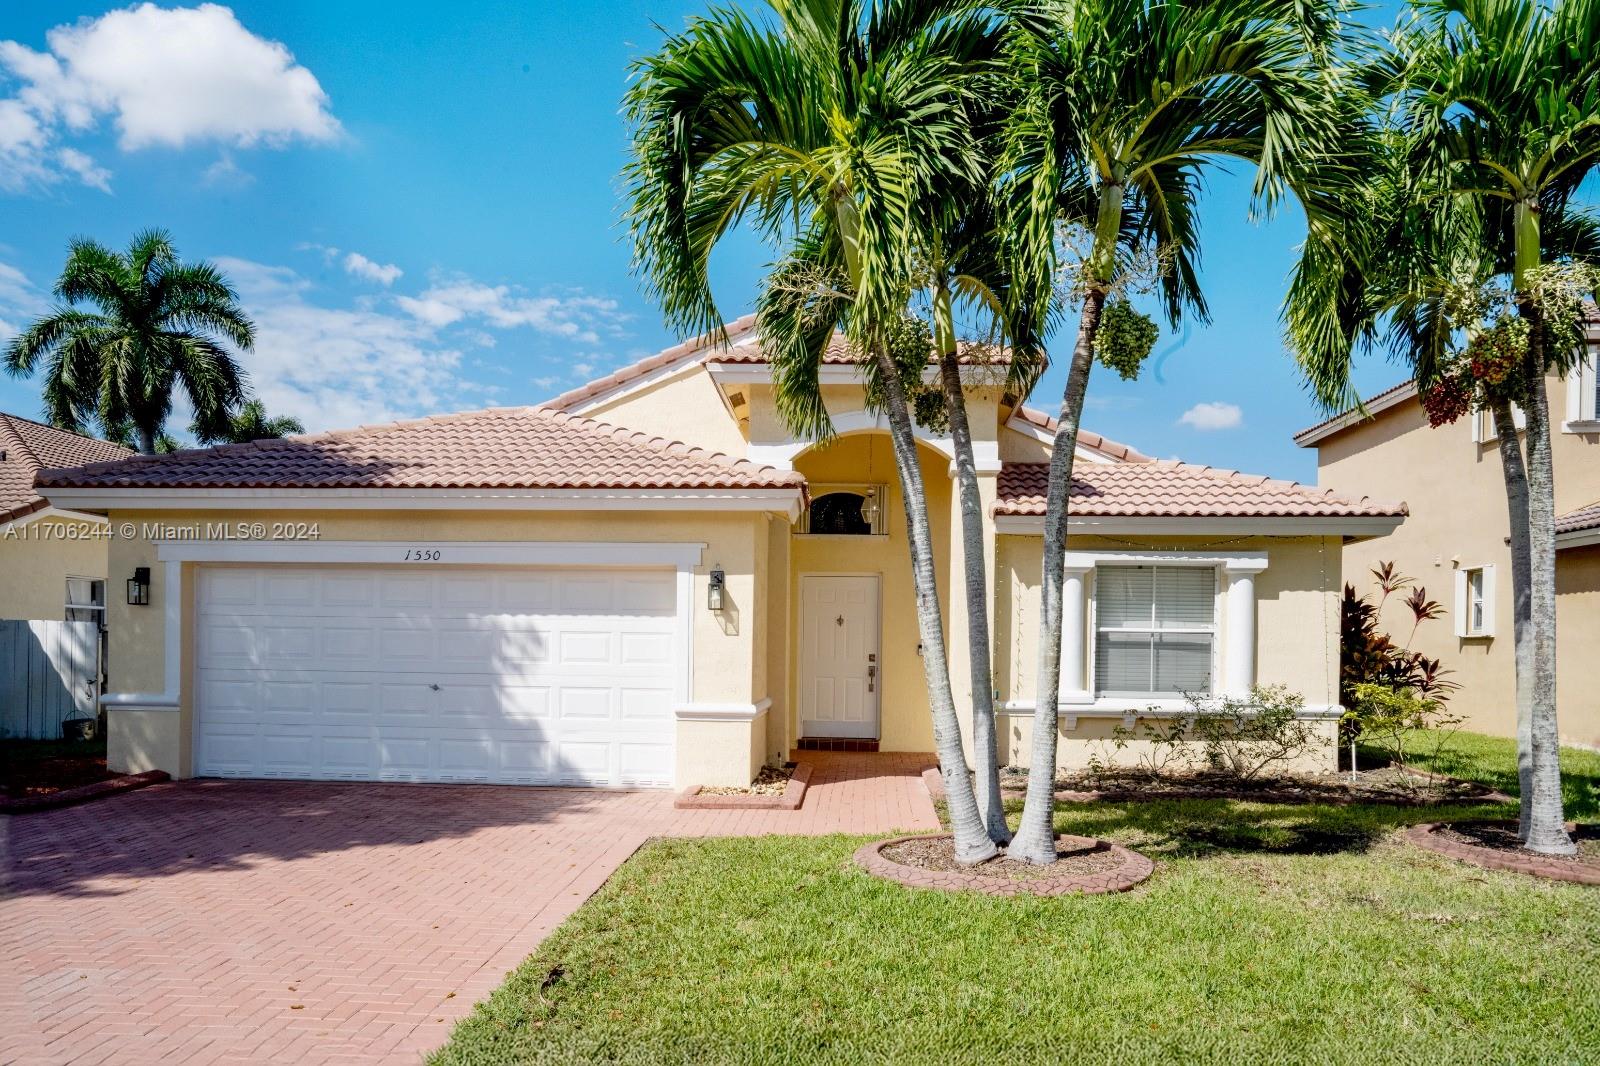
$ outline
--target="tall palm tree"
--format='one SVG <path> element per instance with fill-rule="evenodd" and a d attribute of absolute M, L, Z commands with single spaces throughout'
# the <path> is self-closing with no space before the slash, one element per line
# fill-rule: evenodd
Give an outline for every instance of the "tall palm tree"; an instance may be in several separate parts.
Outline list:
<path fill-rule="evenodd" d="M 1418 0 L 1419 20 L 1397 36 L 1392 72 L 1410 179 L 1432 202 L 1422 215 L 1447 213 L 1480 219 L 1479 276 L 1508 277 L 1518 314 L 1530 327 L 1518 391 L 1525 418 L 1525 444 L 1519 442 L 1508 396 L 1492 404 L 1508 495 L 1514 595 L 1513 634 L 1518 667 L 1519 767 L 1523 781 L 1523 836 L 1530 851 L 1571 855 L 1575 847 L 1564 829 L 1560 783 L 1555 664 L 1554 476 L 1545 374 L 1570 370 L 1577 346 L 1545 344 L 1552 327 L 1536 294 L 1544 268 L 1561 258 L 1581 254 L 1595 227 L 1572 202 L 1580 184 L 1600 166 L 1600 3 L 1595 0 Z M 1454 326 L 1440 309 L 1417 297 L 1415 311 L 1432 330 L 1406 325 L 1419 383 L 1430 384 Z M 1339 387 L 1348 370 L 1336 353 L 1332 360 L 1313 360 L 1313 384 L 1325 402 L 1343 402 Z M 1374 314 L 1383 301 L 1371 301 L 1357 316 Z"/>
<path fill-rule="evenodd" d="M 268 416 L 264 404 L 259 400 L 250 400 L 227 419 L 225 425 L 218 427 L 205 427 L 198 420 L 190 427 L 199 443 L 206 445 L 230 443 L 244 443 L 257 440 L 277 439 L 305 432 L 304 425 L 292 416 Z"/>
<path fill-rule="evenodd" d="M 905 504 L 925 674 L 957 854 L 965 862 L 978 862 L 997 853 L 975 801 L 950 684 L 926 503 L 899 345 L 915 262 L 912 207 L 945 174 L 983 180 L 968 118 L 973 76 L 994 56 L 996 27 L 992 16 L 960 0 L 770 0 L 771 17 L 757 19 L 736 8 L 715 8 L 638 63 L 625 106 L 634 125 L 633 159 L 625 172 L 638 266 L 669 320 L 686 333 L 719 330 L 720 320 L 706 270 L 711 251 L 724 236 L 743 222 L 792 252 L 769 280 L 786 279 L 773 293 L 815 290 L 815 298 L 773 299 L 762 315 L 764 329 L 775 335 L 774 375 L 780 413 L 795 431 L 827 437 L 832 427 L 814 384 L 821 353 L 835 324 L 863 356 L 870 383 L 885 412 Z M 781 335 L 782 305 L 804 327 Z"/>
<path fill-rule="evenodd" d="M 970 676 L 972 681 L 972 717 L 976 797 L 993 841 L 1007 845 L 1011 840 L 999 788 L 997 741 L 994 718 L 993 659 L 988 616 L 987 559 L 981 496 L 967 410 L 956 319 L 958 307 L 978 315 L 982 336 L 1006 341 L 1003 381 L 1005 393 L 1026 397 L 1045 365 L 1041 334 L 1048 323 L 1050 306 L 1033 303 L 1026 286 L 1019 284 L 1013 269 L 1018 252 L 1001 233 L 991 187 L 955 189 L 924 214 L 924 259 L 928 266 L 933 339 L 953 446 L 961 521 Z M 985 354 L 981 350 L 974 362 L 982 366 Z"/>
<path fill-rule="evenodd" d="M 93 421 L 108 429 L 130 426 L 140 452 L 153 453 L 172 408 L 175 390 L 182 387 L 201 427 L 218 428 L 245 397 L 246 377 L 225 344 L 249 350 L 255 333 L 226 278 L 211 263 L 181 263 L 167 233 L 152 229 L 136 235 L 124 253 L 115 252 L 89 239 L 75 239 L 53 293 L 63 303 L 12 339 L 5 352 L 6 369 L 13 375 L 29 375 L 43 367 L 45 412 L 51 424 L 77 432 Z"/>
<path fill-rule="evenodd" d="M 1207 312 L 1196 269 L 1199 246 L 1197 211 L 1206 172 L 1232 158 L 1255 164 L 1257 199 L 1269 209 L 1286 187 L 1284 167 L 1298 155 L 1319 151 L 1331 138 L 1327 88 L 1321 70 L 1337 27 L 1329 6 L 1286 0 L 1219 0 L 1201 5 L 1164 0 L 1081 0 L 1072 4 L 1044 5 L 1016 20 L 1011 67 L 1021 89 L 1013 140 L 1020 226 L 1034 248 L 1050 248 L 1052 230 L 1063 222 L 1085 224 L 1093 242 L 1074 285 L 1081 294 L 1081 312 L 1049 467 L 1043 554 L 1041 628 L 1029 784 L 1022 822 L 1007 854 L 1036 863 L 1054 862 L 1053 779 L 1057 742 L 1063 573 L 1069 491 L 1076 439 L 1103 309 L 1118 280 L 1119 263 L 1130 250 L 1156 253 L 1162 265 L 1161 296 L 1166 314 L 1174 323 L 1186 311 L 1205 321 Z M 1063 264 L 1047 257 L 1033 266 L 1034 285 L 1047 286 Z"/>

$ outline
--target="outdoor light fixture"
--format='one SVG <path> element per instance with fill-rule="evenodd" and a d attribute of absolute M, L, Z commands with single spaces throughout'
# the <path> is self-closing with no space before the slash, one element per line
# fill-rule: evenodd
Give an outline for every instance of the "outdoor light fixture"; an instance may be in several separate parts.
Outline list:
<path fill-rule="evenodd" d="M 870 487 L 866 489 L 862 509 L 862 516 L 864 521 L 873 532 L 877 532 L 881 506 L 876 487 Z"/>
<path fill-rule="evenodd" d="M 137 567 L 134 572 L 134 576 L 127 581 L 127 603 L 131 605 L 144 606 L 149 604 L 150 582 L 150 567 Z"/>
<path fill-rule="evenodd" d="M 721 612 L 724 607 L 725 583 L 725 575 L 723 570 L 715 569 L 710 572 L 709 578 L 707 606 L 711 612 Z"/>

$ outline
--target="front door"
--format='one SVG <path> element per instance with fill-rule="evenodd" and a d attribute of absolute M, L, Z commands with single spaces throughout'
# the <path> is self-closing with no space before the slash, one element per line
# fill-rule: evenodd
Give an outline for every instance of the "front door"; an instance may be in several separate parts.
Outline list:
<path fill-rule="evenodd" d="M 801 576 L 799 684 L 802 737 L 878 738 L 879 702 L 882 675 L 879 650 L 879 584 L 877 575 L 821 576 Z"/>

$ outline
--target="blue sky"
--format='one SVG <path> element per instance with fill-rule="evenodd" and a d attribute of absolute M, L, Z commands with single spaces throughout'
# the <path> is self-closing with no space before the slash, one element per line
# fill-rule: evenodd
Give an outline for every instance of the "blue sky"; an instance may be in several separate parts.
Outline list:
<path fill-rule="evenodd" d="M 0 338 L 45 308 L 69 238 L 80 234 L 120 246 L 140 227 L 167 227 L 185 257 L 213 259 L 227 270 L 260 328 L 258 349 L 245 358 L 257 390 L 274 412 L 295 414 L 314 430 L 487 405 L 534 403 L 675 341 L 635 282 L 620 225 L 617 175 L 626 155 L 626 130 L 618 110 L 630 63 L 700 6 L 636 1 L 599 4 L 238 1 L 230 6 L 124 8 L 35 0 L 0 6 Z M 1102 369 L 1091 384 L 1086 426 L 1155 454 L 1311 481 L 1315 462 L 1289 435 L 1319 418 L 1282 346 L 1276 317 L 1302 224 L 1293 210 L 1264 225 L 1248 221 L 1248 172 L 1213 179 L 1204 208 L 1204 281 L 1214 320 L 1163 338 L 1142 380 L 1126 384 Z M 715 263 L 719 300 L 728 318 L 748 310 L 767 250 L 746 239 L 731 241 Z M 38 384 L 0 376 L 0 409 L 37 417 Z M 1398 379 L 1396 368 L 1368 359 L 1357 381 L 1369 393 Z M 1046 375 L 1032 399 L 1053 413 L 1063 384 L 1061 370 Z M 1070 347 L 1070 327 L 1051 347 L 1059 355 Z"/>

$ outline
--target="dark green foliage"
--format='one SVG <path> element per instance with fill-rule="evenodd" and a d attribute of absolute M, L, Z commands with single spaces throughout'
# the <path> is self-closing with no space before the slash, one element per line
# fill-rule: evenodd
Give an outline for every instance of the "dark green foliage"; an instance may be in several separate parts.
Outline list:
<path fill-rule="evenodd" d="M 1111 299 L 1105 304 L 1095 340 L 1095 356 L 1102 365 L 1117 372 L 1125 380 L 1136 380 L 1144 362 L 1150 354 L 1159 335 L 1159 328 L 1151 317 L 1140 312 L 1127 299 Z"/>

